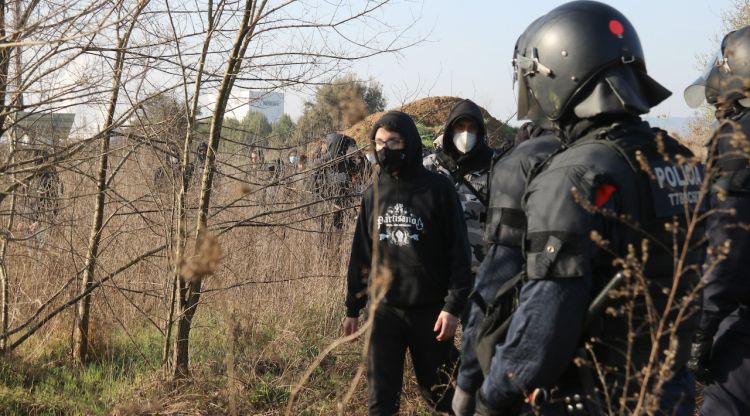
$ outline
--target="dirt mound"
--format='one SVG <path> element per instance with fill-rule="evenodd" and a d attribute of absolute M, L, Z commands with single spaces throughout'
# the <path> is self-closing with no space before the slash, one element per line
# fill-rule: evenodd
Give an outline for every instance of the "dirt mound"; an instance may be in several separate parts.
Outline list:
<path fill-rule="evenodd" d="M 405 112 L 412 117 L 421 129 L 420 133 L 424 136 L 426 134 L 435 137 L 440 133 L 452 107 L 463 99 L 462 98 L 447 96 L 437 96 L 424 98 L 393 109 Z M 480 107 L 485 119 L 490 143 L 494 145 L 503 140 L 512 139 L 513 133 L 509 127 L 495 118 L 485 109 Z M 369 134 L 374 124 L 385 112 L 381 112 L 370 115 L 342 133 L 355 139 L 360 146 L 367 144 Z"/>

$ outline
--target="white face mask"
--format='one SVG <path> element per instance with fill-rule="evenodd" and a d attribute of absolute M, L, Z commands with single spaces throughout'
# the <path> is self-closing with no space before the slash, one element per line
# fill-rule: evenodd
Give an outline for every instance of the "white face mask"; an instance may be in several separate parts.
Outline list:
<path fill-rule="evenodd" d="M 459 133 L 455 133 L 453 137 L 453 142 L 457 150 L 463 154 L 465 154 L 472 150 L 476 143 L 477 139 L 476 134 L 465 131 Z"/>
<path fill-rule="evenodd" d="M 376 164 L 377 161 L 376 160 L 374 153 L 366 153 L 366 158 L 370 164 Z"/>
<path fill-rule="evenodd" d="M 299 158 L 298 156 L 289 156 L 289 160 L 290 164 L 294 164 L 298 162 Z"/>

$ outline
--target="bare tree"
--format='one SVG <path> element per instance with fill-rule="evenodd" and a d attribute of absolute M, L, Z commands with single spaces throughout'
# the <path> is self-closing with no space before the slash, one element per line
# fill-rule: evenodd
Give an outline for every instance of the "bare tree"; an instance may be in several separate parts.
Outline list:
<path fill-rule="evenodd" d="M 149 0 L 140 0 L 128 18 L 124 33 L 120 35 L 118 29 L 118 39 L 112 81 L 112 93 L 104 125 L 105 133 L 101 138 L 95 213 L 92 220 L 89 242 L 89 248 L 86 258 L 86 263 L 81 285 L 82 293 L 88 292 L 93 282 L 101 238 L 101 234 L 104 218 L 104 208 L 108 183 L 109 159 L 111 130 L 115 122 L 115 113 L 119 94 L 122 82 L 122 73 L 126 61 L 125 56 L 130 38 L 139 16 L 147 4 Z M 84 295 L 78 306 L 78 322 L 74 335 L 73 357 L 76 362 L 85 363 L 88 349 L 88 335 L 90 316 L 90 295 Z"/>
<path fill-rule="evenodd" d="M 295 8 L 304 6 L 301 2 L 288 1 L 275 6 L 269 5 L 267 1 L 255 1 L 247 0 L 237 12 L 242 14 L 216 95 L 208 138 L 208 151 L 203 173 L 196 221 L 194 255 L 201 256 L 199 250 L 208 230 L 209 211 L 212 198 L 212 184 L 216 169 L 216 158 L 222 138 L 222 125 L 235 85 L 248 81 L 261 81 L 270 84 L 269 89 L 311 83 L 328 73 L 330 66 L 336 67 L 349 61 L 397 49 L 392 44 L 377 49 L 369 46 L 359 53 L 353 54 L 334 50 L 330 42 L 321 46 L 310 44 L 296 44 L 286 45 L 287 50 L 268 51 L 268 41 L 274 37 L 283 37 L 287 32 L 309 30 L 319 31 L 328 29 L 340 35 L 339 39 L 361 49 L 364 44 L 351 41 L 338 31 L 349 22 L 367 18 L 389 2 L 369 2 L 359 10 L 342 17 L 334 16 L 328 21 L 310 21 L 293 14 Z M 175 335 L 174 362 L 174 375 L 179 378 L 189 374 L 189 337 L 192 321 L 200 301 L 202 284 L 201 279 L 187 278 L 180 270 L 184 249 L 184 232 L 182 228 L 184 216 L 183 200 L 178 200 L 178 241 L 176 245 L 175 267 L 177 279 L 177 329 Z M 209 3 L 209 22 L 221 18 L 221 13 L 227 13 L 221 2 L 217 13 L 213 14 L 213 4 Z M 182 164 L 186 166 L 190 139 L 189 134 L 185 141 Z M 203 81 L 199 79 L 192 97 L 198 97 Z M 206 37 L 202 57 L 207 55 L 210 36 Z M 213 24 L 209 24 L 208 34 L 212 34 Z M 288 74 L 295 69 L 300 72 L 293 75 Z M 190 117 L 195 119 L 195 106 Z M 179 192 L 184 198 L 185 187 Z"/>
<path fill-rule="evenodd" d="M 358 60 L 407 48 L 420 40 L 406 37 L 408 29 L 388 25 L 387 12 L 394 0 L 366 1 L 353 6 L 343 2 L 312 4 L 302 1 L 247 0 L 239 2 L 209 0 L 190 5 L 158 0 L 98 0 L 72 6 L 43 0 L 17 0 L 13 24 L 0 14 L 0 132 L 12 140 L 0 143 L 0 236 L 0 287 L 2 294 L 2 346 L 9 352 L 30 341 L 53 321 L 72 323 L 72 359 L 80 366 L 94 353 L 100 321 L 128 330 L 119 313 L 127 308 L 163 336 L 162 365 L 169 375 L 180 379 L 190 374 L 190 330 L 206 291 L 228 293 L 249 283 L 237 282 L 221 287 L 206 287 L 205 279 L 217 268 L 219 243 L 249 227 L 271 227 L 310 233 L 319 219 L 352 208 L 348 204 L 330 205 L 304 185 L 324 166 L 274 172 L 274 177 L 248 180 L 243 152 L 249 143 L 233 143 L 233 151 L 223 150 L 229 140 L 223 125 L 226 113 L 244 104 L 247 91 L 306 90 L 329 84 Z M 35 182 L 43 172 L 50 172 L 66 189 L 43 197 L 51 202 L 43 219 L 36 222 L 24 204 Z M 166 154 L 180 156 L 174 187 L 164 192 L 154 187 L 151 178 Z M 177 97 L 175 110 L 185 130 L 149 117 L 144 110 L 164 96 Z M 38 121 L 55 119 L 63 112 L 77 117 L 70 133 L 48 138 L 37 132 Z M 47 266 L 55 272 L 29 282 L 22 279 L 23 270 L 42 271 Z M 206 139 L 208 150 L 201 166 L 195 166 L 196 142 Z M 241 189 L 240 194 L 217 193 L 217 178 Z M 201 172 L 198 193 L 190 190 L 190 166 Z M 278 148 L 265 147 L 269 154 L 288 151 L 293 140 L 278 140 Z M 259 196 L 271 191 L 285 197 L 258 202 Z M 180 147 L 174 154 L 166 140 Z M 154 274 L 142 273 L 142 269 L 157 270 Z M 114 295 L 123 302 L 112 305 Z"/>

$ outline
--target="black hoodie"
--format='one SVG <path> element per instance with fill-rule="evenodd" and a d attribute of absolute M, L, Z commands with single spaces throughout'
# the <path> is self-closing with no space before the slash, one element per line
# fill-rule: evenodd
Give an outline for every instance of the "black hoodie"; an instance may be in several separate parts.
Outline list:
<path fill-rule="evenodd" d="M 338 133 L 331 133 L 326 136 L 327 152 L 324 156 L 324 162 L 332 162 L 338 160 L 338 162 L 331 167 L 336 171 L 334 172 L 347 173 L 351 171 L 351 161 L 345 158 L 350 147 L 352 146 L 356 146 L 356 142 L 351 138 L 345 135 Z"/>
<path fill-rule="evenodd" d="M 351 138 L 345 135 L 338 133 L 331 133 L 326 136 L 327 150 L 327 161 L 331 161 L 346 155 L 349 147 L 356 145 L 355 141 Z"/>
<path fill-rule="evenodd" d="M 324 166 L 315 170 L 313 182 L 315 191 L 325 198 L 331 198 L 340 197 L 348 193 L 352 175 L 356 169 L 352 160 L 345 157 L 350 146 L 356 146 L 354 139 L 339 133 L 331 133 L 326 136 L 326 152 L 322 154 L 319 162 Z"/>
<path fill-rule="evenodd" d="M 364 192 L 353 240 L 347 280 L 347 316 L 356 317 L 367 302 L 367 283 L 372 261 L 373 239 L 377 242 L 380 261 L 391 272 L 393 281 L 385 297 L 386 304 L 403 308 L 442 305 L 444 310 L 458 317 L 464 308 L 470 286 L 470 257 L 468 240 L 461 206 L 453 184 L 445 177 L 437 173 L 427 171 L 422 165 L 421 140 L 413 120 L 406 114 L 399 112 L 389 112 L 374 125 L 370 137 L 373 147 L 375 132 L 384 125 L 404 138 L 407 155 L 406 167 L 393 176 L 382 171 L 377 177 L 377 195 L 373 184 Z M 377 235 L 372 236 L 373 220 L 377 225 Z"/>
<path fill-rule="evenodd" d="M 489 168 L 491 164 L 494 152 L 487 144 L 487 134 L 483 115 L 479 106 L 469 99 L 465 99 L 455 104 L 449 115 L 443 130 L 442 149 L 455 160 L 459 167 L 459 171 L 462 175 L 467 173 Z M 478 129 L 476 134 L 477 140 L 474 146 L 468 153 L 464 154 L 460 153 L 456 148 L 453 142 L 453 128 L 456 121 L 464 117 L 470 117 L 476 122 Z"/>

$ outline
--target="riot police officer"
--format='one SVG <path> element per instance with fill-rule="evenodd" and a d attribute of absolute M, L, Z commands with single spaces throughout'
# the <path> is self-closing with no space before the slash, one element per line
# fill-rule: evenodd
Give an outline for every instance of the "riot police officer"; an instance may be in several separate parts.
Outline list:
<path fill-rule="evenodd" d="M 691 204 L 702 180 L 701 167 L 678 162 L 693 155 L 665 132 L 653 129 L 639 117 L 671 94 L 647 74 L 642 48 L 634 27 L 617 9 L 594 1 L 574 1 L 560 6 L 533 22 L 517 40 L 513 61 L 518 91 L 518 117 L 555 130 L 564 145 L 531 173 L 522 202 L 525 220 L 523 281 L 517 309 L 510 320 L 507 334 L 496 346 L 477 398 L 477 414 L 517 414 L 534 410 L 544 415 L 617 413 L 624 408 L 642 413 L 690 414 L 694 400 L 690 373 L 684 368 L 695 326 L 686 312 L 689 302 L 681 302 L 699 277 L 686 266 L 675 271 L 674 256 L 682 254 L 680 266 L 701 264 L 703 250 L 674 251 L 673 247 L 685 248 L 687 213 L 698 210 Z M 589 307 L 608 304 L 613 314 L 589 314 Z M 611 301 L 607 287 L 623 287 Z"/>
<path fill-rule="evenodd" d="M 487 371 L 491 357 L 486 348 L 477 347 L 476 341 L 477 335 L 486 319 L 507 319 L 512 310 L 520 281 L 518 277 L 523 263 L 522 246 L 526 220 L 521 204 L 528 172 L 559 148 L 560 142 L 550 131 L 541 136 L 531 138 L 498 159 L 494 164 L 490 173 L 489 196 L 484 240 L 487 244 L 487 253 L 478 269 L 466 320 L 463 324 L 461 343 L 461 358 L 452 408 L 457 416 L 472 415 L 475 407 L 475 396 L 484 379 L 483 370 Z M 500 315 L 496 317 L 486 317 L 491 306 Z"/>
<path fill-rule="evenodd" d="M 710 205 L 713 210 L 707 222 L 707 236 L 714 256 L 709 256 L 706 262 L 702 302 L 703 308 L 689 363 L 699 381 L 705 384 L 701 415 L 750 415 L 750 389 L 747 382 L 750 378 L 750 284 L 742 264 L 750 252 L 750 182 L 748 139 L 750 132 L 750 100 L 746 99 L 750 80 L 750 25 L 725 35 L 716 58 L 710 60 L 704 74 L 685 91 L 685 100 L 694 108 L 705 100 L 715 108 L 719 126 L 709 143 L 708 159 L 712 175 Z"/>

